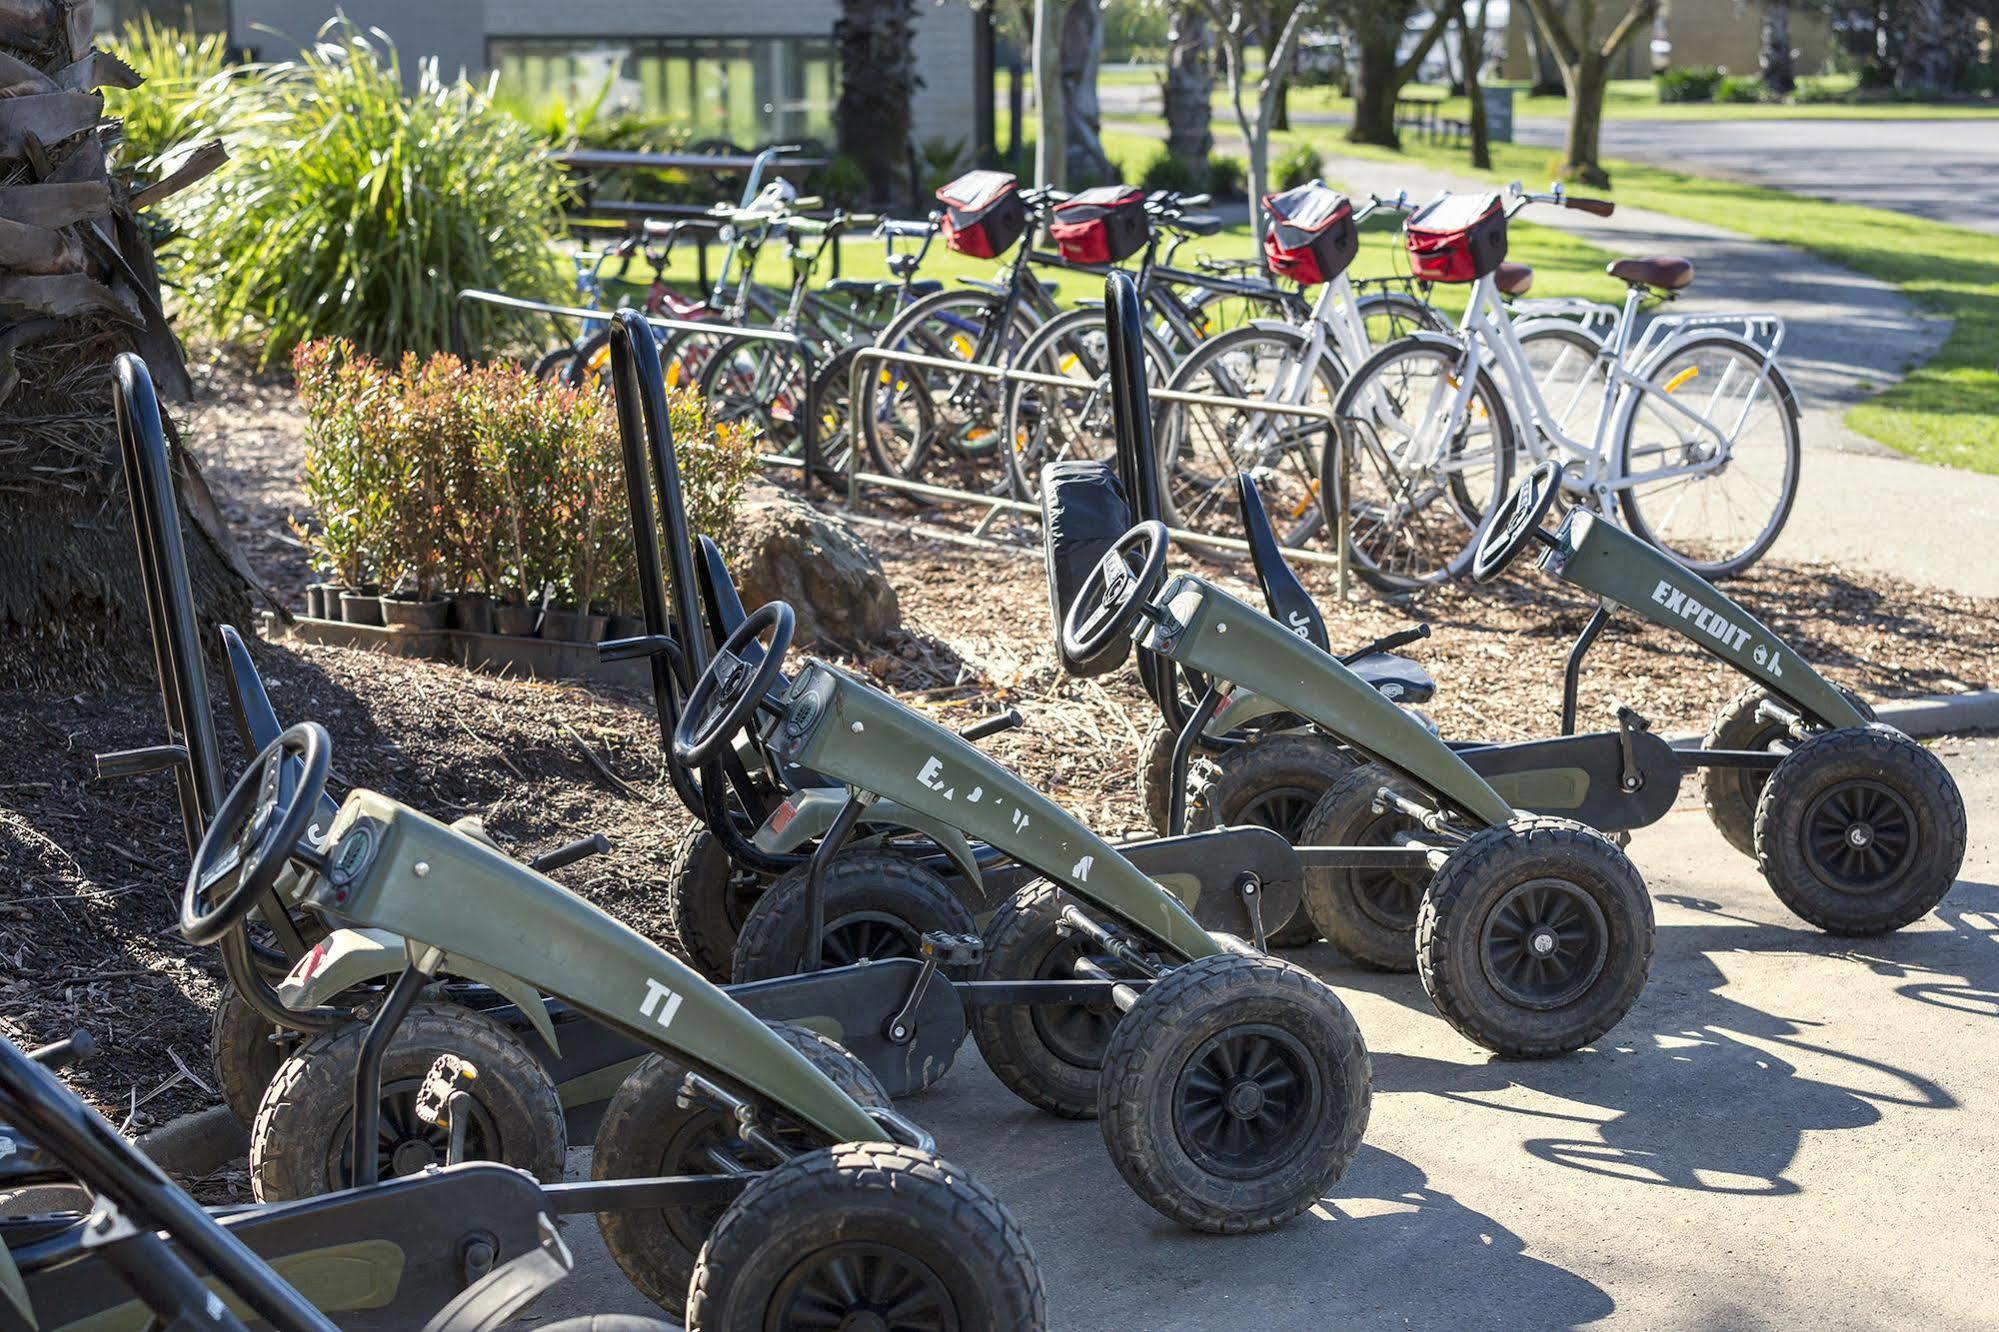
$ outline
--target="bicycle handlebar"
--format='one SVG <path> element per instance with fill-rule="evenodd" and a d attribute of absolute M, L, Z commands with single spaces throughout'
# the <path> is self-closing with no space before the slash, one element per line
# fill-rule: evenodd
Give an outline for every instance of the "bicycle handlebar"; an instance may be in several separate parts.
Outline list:
<path fill-rule="evenodd" d="M 1570 196 L 1558 180 L 1547 194 L 1536 194 L 1525 191 L 1519 181 L 1509 183 L 1508 191 L 1516 199 L 1512 213 L 1529 203 L 1547 203 L 1600 217 L 1612 216 L 1615 209 L 1614 201 L 1601 199 Z"/>

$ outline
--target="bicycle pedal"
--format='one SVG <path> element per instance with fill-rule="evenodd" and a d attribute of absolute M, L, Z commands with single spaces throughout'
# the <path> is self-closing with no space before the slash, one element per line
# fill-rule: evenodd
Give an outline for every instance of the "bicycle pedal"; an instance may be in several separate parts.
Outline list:
<path fill-rule="evenodd" d="M 478 1077 L 476 1067 L 468 1060 L 454 1054 L 447 1053 L 439 1056 L 432 1064 L 424 1079 L 415 1104 L 415 1114 L 422 1123 L 443 1127 L 450 1125 L 448 1108 L 452 1093 L 469 1087 Z"/>
<path fill-rule="evenodd" d="M 944 932 L 925 932 L 920 939 L 920 952 L 923 957 L 933 959 L 941 966 L 958 967 L 977 966 L 983 959 L 985 943 L 981 935 Z"/>
<path fill-rule="evenodd" d="M 1650 732 L 1653 726 L 1649 719 L 1624 703 L 1614 703 L 1613 714 L 1621 727 L 1640 732 Z"/>

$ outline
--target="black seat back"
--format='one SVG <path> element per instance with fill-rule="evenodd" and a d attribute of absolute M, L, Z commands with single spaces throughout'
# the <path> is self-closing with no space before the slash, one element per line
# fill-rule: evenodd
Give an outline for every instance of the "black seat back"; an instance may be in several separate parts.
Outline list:
<path fill-rule="evenodd" d="M 1329 633 L 1315 602 L 1286 561 L 1252 477 L 1246 472 L 1237 472 L 1237 489 L 1243 517 L 1245 538 L 1249 546 L 1256 575 L 1270 615 L 1291 632 L 1300 634 L 1322 650 L 1330 651 Z"/>

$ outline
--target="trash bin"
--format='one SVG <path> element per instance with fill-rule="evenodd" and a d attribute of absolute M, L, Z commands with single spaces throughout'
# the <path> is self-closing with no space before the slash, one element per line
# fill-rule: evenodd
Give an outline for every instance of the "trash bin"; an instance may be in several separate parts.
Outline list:
<path fill-rule="evenodd" d="M 1510 86 L 1496 87 L 1482 85 L 1480 89 L 1487 125 L 1488 141 L 1494 143 L 1509 143 L 1513 141 L 1513 109 L 1516 89 Z"/>

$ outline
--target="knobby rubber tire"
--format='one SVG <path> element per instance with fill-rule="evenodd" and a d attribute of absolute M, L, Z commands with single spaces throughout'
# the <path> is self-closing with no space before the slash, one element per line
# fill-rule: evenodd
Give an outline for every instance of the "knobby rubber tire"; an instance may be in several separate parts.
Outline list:
<path fill-rule="evenodd" d="M 967 1008 L 970 1030 L 986 1063 L 1000 1082 L 1029 1104 L 1063 1118 L 1088 1119 L 1098 1114 L 1098 1074 L 1102 1064 L 1102 1049 L 1080 1062 L 1081 1051 L 1055 1049 L 1044 1036 L 1043 1021 L 1051 1010 L 1049 1006 L 980 1004 Z M 1067 898 L 1055 884 L 1042 880 L 1026 885 L 1004 903 L 987 923 L 980 980 L 1072 979 L 1069 961 L 1088 951 L 1079 937 L 1067 937 L 1060 927 L 1060 911 Z M 1113 1027 L 1118 1017 L 1114 1005 L 1106 1016 L 1099 1006 L 1062 1006 L 1066 1014 L 1079 1008 L 1108 1017 Z"/>
<path fill-rule="evenodd" d="M 1242 811 L 1259 799 L 1279 791 L 1296 791 L 1306 807 L 1296 827 L 1275 829 L 1295 845 L 1308 844 L 1298 834 L 1328 787 L 1351 767 L 1352 761 L 1333 739 L 1317 731 L 1301 730 L 1259 734 L 1214 756 L 1211 760 L 1190 765 L 1187 831 L 1243 824 Z M 1299 947 L 1316 942 L 1321 932 L 1300 901 L 1300 906 L 1286 921 L 1265 921 L 1266 938 L 1272 947 Z"/>
<path fill-rule="evenodd" d="M 1492 1052 L 1512 1058 L 1545 1058 L 1582 1048 L 1612 1029 L 1636 1001 L 1648 976 L 1655 935 L 1651 902 L 1641 875 L 1625 854 L 1600 834 L 1572 820 L 1536 814 L 1478 832 L 1457 849 L 1432 880 L 1418 913 L 1416 970 L 1439 1013 L 1463 1035 Z M 1504 894 L 1518 884 L 1541 878 L 1559 879 L 1582 889 L 1601 909 L 1610 938 L 1601 970 L 1583 993 L 1555 1010 L 1528 1009 L 1499 993 L 1485 974 L 1479 953 L 1483 923 Z"/>
<path fill-rule="evenodd" d="M 1949 892 L 1962 865 L 1969 835 L 1962 793 L 1944 764 L 1919 743 L 1890 727 L 1877 723 L 1861 728 L 1843 728 L 1814 735 L 1796 747 L 1770 775 L 1756 807 L 1755 844 L 1758 867 L 1776 895 L 1795 914 L 1826 932 L 1839 935 L 1871 935 L 1894 931 L 1930 913 Z M 1880 890 L 1863 895 L 1840 890 L 1815 872 L 1801 845 L 1805 819 L 1819 796 L 1832 786 L 1855 779 L 1883 785 L 1905 801 L 1915 820 L 1915 848 Z"/>
<path fill-rule="evenodd" d="M 1115 1030 L 1100 1079 L 1099 1127 L 1116 1166 L 1140 1198 L 1164 1215 L 1194 1230 L 1237 1235 L 1272 1229 L 1314 1205 L 1343 1174 L 1360 1145 L 1371 1107 L 1371 1063 L 1356 1022 L 1335 993 L 1310 973 L 1278 958 L 1224 953 L 1184 963 L 1147 989 Z M 1176 1116 L 1176 1084 L 1192 1059 L 1209 1040 L 1230 1030 L 1254 1024 L 1273 1027 L 1292 1035 L 1312 1058 L 1320 1088 L 1320 1113 L 1303 1140 L 1266 1175 L 1230 1178 L 1206 1168 L 1187 1148 Z"/>
<path fill-rule="evenodd" d="M 689 1145 L 705 1130 L 727 1123 L 726 1117 L 704 1106 L 679 1104 L 687 1069 L 661 1054 L 649 1055 L 626 1079 L 612 1099 L 595 1138 L 591 1177 L 601 1181 L 690 1173 L 712 1173 L 715 1167 L 697 1150 L 674 1151 L 675 1140 Z M 605 1211 L 597 1215 L 600 1232 L 616 1265 L 642 1294 L 677 1317 L 684 1311 L 699 1248 L 727 1207 Z M 891 1102 L 877 1076 L 837 1042 L 796 1024 L 775 1022 L 768 1025 L 823 1072 L 848 1096 L 866 1108 L 887 1108 Z"/>
<path fill-rule="evenodd" d="M 1703 806 L 1711 822 L 1729 845 L 1752 860 L 1756 855 L 1754 827 L 1758 802 L 1770 775 L 1769 771 L 1711 766 L 1700 768 L 1698 780 Z M 1741 689 L 1717 714 L 1701 744 L 1707 750 L 1765 750 L 1771 741 L 1787 736 L 1787 728 L 1779 723 L 1759 720 L 1756 715 L 1759 706 L 1773 695 L 1761 684 L 1750 684 Z M 1843 688 L 1841 692 L 1871 721 L 1874 711 L 1859 695 Z"/>
<path fill-rule="evenodd" d="M 254 1125 L 263 1095 L 287 1057 L 287 1048 L 272 1039 L 278 1028 L 248 1005 L 233 986 L 226 987 L 211 1017 L 210 1056 L 222 1100 L 246 1130 Z"/>
<path fill-rule="evenodd" d="M 705 825 L 692 830 L 676 844 L 669 866 L 666 902 L 666 917 L 680 945 L 681 955 L 707 979 L 723 984 L 729 980 L 741 924 L 731 916 L 738 875 L 745 874 L 733 865 L 718 838 Z"/>
<path fill-rule="evenodd" d="M 449 1052 L 470 1060 L 479 1074 L 468 1090 L 500 1138 L 500 1150 L 489 1158 L 526 1171 L 546 1184 L 561 1181 L 568 1143 L 563 1109 L 551 1078 L 520 1038 L 488 1016 L 445 1001 L 419 1000 L 399 1026 L 381 1065 L 383 1087 L 423 1078 L 439 1055 Z M 251 1133 L 249 1161 L 252 1191 L 258 1202 L 277 1202 L 315 1196 L 347 1187 L 330 1169 L 339 1136 L 350 1135 L 354 1079 L 367 1024 L 356 1021 L 312 1037 L 286 1059 L 264 1093 Z"/>
<path fill-rule="evenodd" d="M 1390 924 L 1379 906 L 1371 911 L 1362 886 L 1375 876 L 1417 876 L 1415 871 L 1308 867 L 1305 871 L 1303 905 L 1314 927 L 1355 964 L 1379 971 L 1404 973 L 1416 970 L 1416 927 L 1421 905 L 1410 912 L 1405 923 Z M 1421 799 L 1424 793 L 1417 784 L 1373 763 L 1350 767 L 1329 786 L 1307 820 L 1298 845 L 1389 846 L 1380 834 L 1401 826 L 1417 831 L 1413 822 L 1390 811 L 1378 815 L 1372 808 L 1373 795 L 1384 786 L 1410 798 Z M 1424 886 L 1432 876 L 1427 869 L 1419 874 Z"/>
<path fill-rule="evenodd" d="M 776 1325 L 773 1304 L 786 1277 L 817 1253 L 838 1244 L 877 1244 L 920 1262 L 942 1282 L 956 1308 L 957 1327 L 998 1332 L 1039 1332 L 1046 1327 L 1046 1293 L 1025 1233 L 993 1195 L 969 1175 L 931 1153 L 888 1143 L 845 1143 L 794 1158 L 753 1181 L 722 1216 L 701 1251 L 687 1301 L 688 1332 L 759 1332 Z"/>
<path fill-rule="evenodd" d="M 1177 733 L 1156 717 L 1141 744 L 1137 774 L 1141 800 L 1148 825 L 1161 837 L 1169 834 L 1172 758 Z M 1197 748 L 1190 759 L 1188 775 L 1191 808 L 1191 792 L 1206 767 L 1212 767 L 1213 757 Z"/>
<path fill-rule="evenodd" d="M 923 932 L 977 933 L 977 927 L 971 911 L 937 874 L 905 857 L 891 852 L 857 851 L 838 854 L 826 872 L 824 891 L 824 920 L 829 932 L 843 916 L 865 912 L 902 921 L 908 935 L 908 956 L 916 956 L 915 938 Z M 799 973 L 806 936 L 805 904 L 808 866 L 800 865 L 780 876 L 750 910 L 738 939 L 730 972 L 737 984 Z"/>

